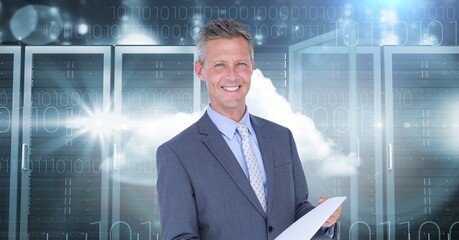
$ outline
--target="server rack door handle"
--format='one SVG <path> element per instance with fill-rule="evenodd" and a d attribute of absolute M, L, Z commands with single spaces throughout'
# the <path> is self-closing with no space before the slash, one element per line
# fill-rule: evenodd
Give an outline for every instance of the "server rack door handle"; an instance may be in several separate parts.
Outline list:
<path fill-rule="evenodd" d="M 388 171 L 392 170 L 393 166 L 393 149 L 392 144 L 387 144 L 387 160 L 388 158 L 387 165 L 387 169 Z"/>
<path fill-rule="evenodd" d="M 22 152 L 21 167 L 23 171 L 28 172 L 29 172 L 29 157 L 30 149 L 28 144 L 22 144 Z"/>
<path fill-rule="evenodd" d="M 113 169 L 114 171 L 118 171 L 118 152 L 119 148 L 118 144 L 114 144 L 113 151 Z"/>

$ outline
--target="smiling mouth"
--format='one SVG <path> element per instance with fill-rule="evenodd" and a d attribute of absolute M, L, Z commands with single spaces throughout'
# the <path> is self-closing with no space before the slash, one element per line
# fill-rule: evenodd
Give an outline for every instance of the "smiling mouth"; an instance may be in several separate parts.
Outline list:
<path fill-rule="evenodd" d="M 239 89 L 241 86 L 235 86 L 233 87 L 221 87 L 225 90 L 231 92 L 233 92 Z"/>

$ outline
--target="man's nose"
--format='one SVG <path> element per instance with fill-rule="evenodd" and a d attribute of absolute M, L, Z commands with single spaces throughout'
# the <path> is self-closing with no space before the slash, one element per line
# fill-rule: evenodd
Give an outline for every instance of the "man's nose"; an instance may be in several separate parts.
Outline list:
<path fill-rule="evenodd" d="M 228 80 L 233 80 L 231 81 L 237 80 L 239 75 L 238 76 L 237 70 L 235 66 L 230 66 L 232 67 L 228 67 L 225 75 Z"/>

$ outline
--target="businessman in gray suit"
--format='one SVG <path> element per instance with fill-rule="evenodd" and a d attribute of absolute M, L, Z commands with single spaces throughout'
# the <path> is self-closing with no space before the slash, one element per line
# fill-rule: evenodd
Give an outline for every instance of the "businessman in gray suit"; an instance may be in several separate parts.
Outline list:
<path fill-rule="evenodd" d="M 157 166 L 158 174 L 157 187 L 160 213 L 161 239 L 260 240 L 273 239 L 298 219 L 315 207 L 308 200 L 308 190 L 305 177 L 292 134 L 287 128 L 250 114 L 245 102 L 245 98 L 249 90 L 253 68 L 253 45 L 251 37 L 240 23 L 229 20 L 218 19 L 209 21 L 199 32 L 197 38 L 198 59 L 195 63 L 195 72 L 206 84 L 210 101 L 207 111 L 198 121 L 157 149 Z M 341 213 L 341 206 L 327 221 L 314 237 L 320 239 L 328 239 L 337 235 L 334 226 Z M 321 198 L 319 203 L 325 200 Z"/>

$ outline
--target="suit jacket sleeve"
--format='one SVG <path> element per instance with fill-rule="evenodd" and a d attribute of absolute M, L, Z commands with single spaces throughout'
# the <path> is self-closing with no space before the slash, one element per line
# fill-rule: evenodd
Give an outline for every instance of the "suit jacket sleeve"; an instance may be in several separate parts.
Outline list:
<path fill-rule="evenodd" d="M 158 148 L 156 156 L 158 175 L 157 185 L 158 199 L 161 222 L 161 239 L 200 239 L 199 235 L 197 215 L 195 201 L 189 177 L 178 157 L 168 145 L 164 144 Z"/>

